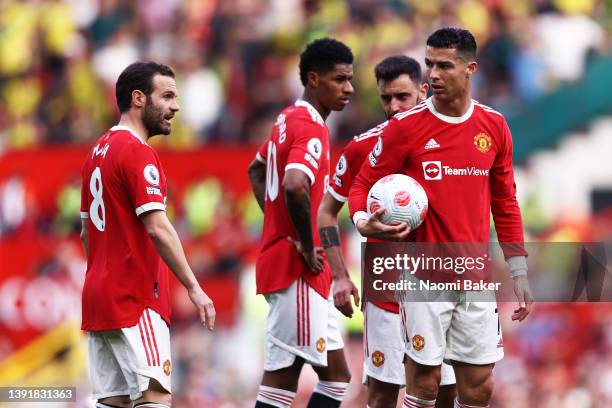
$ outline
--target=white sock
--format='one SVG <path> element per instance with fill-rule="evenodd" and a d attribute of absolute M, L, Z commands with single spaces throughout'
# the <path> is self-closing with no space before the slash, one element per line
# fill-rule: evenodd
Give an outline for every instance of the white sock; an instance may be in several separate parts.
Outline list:
<path fill-rule="evenodd" d="M 316 385 L 313 391 L 314 392 L 327 396 L 333 399 L 338 401 L 342 401 L 345 395 L 347 388 L 349 384 L 345 382 L 319 381 Z"/>
<path fill-rule="evenodd" d="M 434 408 L 435 406 L 436 400 L 429 400 L 421 399 L 411 395 L 406 394 L 404 398 L 403 404 L 403 408 Z"/>
<path fill-rule="evenodd" d="M 134 408 L 170 408 L 169 406 L 164 404 L 151 402 L 145 402 L 141 403 L 134 405 Z"/>
<path fill-rule="evenodd" d="M 489 408 L 490 406 L 491 405 L 483 406 L 478 406 L 463 404 L 458 401 L 458 398 L 456 398 L 454 402 L 454 408 Z"/>
<path fill-rule="evenodd" d="M 261 385 L 257 396 L 257 401 L 271 405 L 275 407 L 282 408 L 289 408 L 291 405 L 295 397 L 295 392 L 290 391 Z"/>

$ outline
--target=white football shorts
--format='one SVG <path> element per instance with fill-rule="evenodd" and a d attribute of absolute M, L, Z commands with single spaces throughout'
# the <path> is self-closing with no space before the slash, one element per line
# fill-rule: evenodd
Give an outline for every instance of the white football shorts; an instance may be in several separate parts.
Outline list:
<path fill-rule="evenodd" d="M 458 300 L 452 301 L 417 302 L 406 301 L 401 303 L 402 325 L 404 329 L 404 339 L 406 343 L 406 354 L 415 362 L 425 365 L 439 365 L 444 361 L 449 361 L 453 360 L 470 364 L 489 364 L 494 363 L 502 359 L 504 355 L 501 328 L 496 302 L 492 301 L 466 301 L 464 292 L 458 296 Z"/>
<path fill-rule="evenodd" d="M 396 384 L 401 387 L 405 386 L 405 370 L 403 362 L 405 353 L 405 343 L 402 333 L 401 319 L 400 314 L 387 311 L 367 301 L 364 310 L 364 358 L 363 383 L 367 384 L 368 378 L 373 378 L 382 382 Z M 441 385 L 456 384 L 454 370 L 450 365 L 443 363 L 441 369 Z"/>
<path fill-rule="evenodd" d="M 269 308 L 265 338 L 264 371 L 274 371 L 291 366 L 294 362 L 296 356 L 303 358 L 306 362 L 314 366 L 327 366 L 327 351 L 340 349 L 344 346 L 335 309 L 333 304 L 332 293 L 327 300 L 317 292 L 302 278 L 298 278 L 293 284 L 286 289 L 265 295 Z"/>
<path fill-rule="evenodd" d="M 93 398 L 98 399 L 114 396 L 127 395 L 133 400 L 140 398 L 143 391 L 148 390 L 150 378 L 157 380 L 164 389 L 171 393 L 171 365 L 169 328 L 159 314 L 151 309 L 145 309 L 138 323 L 130 327 L 103 331 L 87 332 L 90 370 Z"/>

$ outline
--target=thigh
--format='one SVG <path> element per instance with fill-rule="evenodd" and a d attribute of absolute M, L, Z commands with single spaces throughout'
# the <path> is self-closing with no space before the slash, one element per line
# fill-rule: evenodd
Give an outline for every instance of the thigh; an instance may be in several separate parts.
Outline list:
<path fill-rule="evenodd" d="M 145 309 L 137 324 L 120 330 L 120 335 L 108 340 L 120 365 L 130 389 L 130 397 L 134 400 L 140 398 L 143 392 L 149 389 L 150 378 L 156 380 L 167 393 L 171 393 L 171 379 L 172 365 L 170 353 L 170 338 L 168 326 L 158 313 L 150 309 Z"/>
<path fill-rule="evenodd" d="M 456 302 L 442 301 L 436 302 L 403 302 L 401 305 L 401 320 L 404 333 L 405 349 L 406 354 L 414 361 L 419 364 L 437 366 L 441 365 L 444 359 L 446 347 L 447 332 L 450 326 Z"/>
<path fill-rule="evenodd" d="M 111 331 L 93 332 L 87 332 L 90 377 L 91 381 L 93 398 L 97 400 L 112 397 L 129 395 L 129 387 L 116 357 L 106 339 L 110 336 L 120 336 L 120 332 L 116 329 Z"/>
<path fill-rule="evenodd" d="M 463 301 L 458 304 L 453 314 L 452 320 L 448 335 L 446 359 L 472 364 L 483 365 L 497 362 L 503 358 L 503 342 L 496 302 L 467 302 Z"/>
<path fill-rule="evenodd" d="M 298 356 L 314 366 L 323 366 L 327 365 L 329 306 L 328 299 L 324 298 L 313 289 L 303 279 L 299 278 L 287 289 L 266 295 L 269 306 L 265 338 L 264 371 L 274 371 L 291 366 Z M 341 339 L 334 339 L 334 344 L 341 343 Z"/>
<path fill-rule="evenodd" d="M 364 382 L 369 384 L 368 379 L 375 379 L 381 382 L 405 386 L 405 374 L 403 362 L 405 347 L 402 335 L 401 319 L 399 314 L 387 311 L 368 302 L 364 309 Z"/>

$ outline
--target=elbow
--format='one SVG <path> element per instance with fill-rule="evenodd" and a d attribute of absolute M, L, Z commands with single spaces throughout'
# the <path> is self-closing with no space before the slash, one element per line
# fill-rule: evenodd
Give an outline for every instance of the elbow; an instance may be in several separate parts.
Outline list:
<path fill-rule="evenodd" d="M 283 182 L 283 186 L 285 193 L 288 198 L 297 199 L 309 194 L 309 185 L 302 180 L 292 180 L 286 178 Z"/>
<path fill-rule="evenodd" d="M 247 172 L 248 177 L 252 184 L 263 179 L 265 179 L 265 168 L 262 163 L 256 160 L 253 160 L 249 166 Z"/>

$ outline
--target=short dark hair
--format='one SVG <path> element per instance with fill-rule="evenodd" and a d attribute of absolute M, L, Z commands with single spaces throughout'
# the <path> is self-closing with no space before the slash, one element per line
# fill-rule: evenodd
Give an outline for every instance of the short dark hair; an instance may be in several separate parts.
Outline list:
<path fill-rule="evenodd" d="M 313 71 L 321 74 L 333 70 L 336 64 L 353 64 L 353 55 L 349 47 L 343 43 L 332 38 L 320 38 L 308 44 L 300 56 L 299 71 L 301 82 L 305 87 L 308 81 L 307 76 L 309 72 Z"/>
<path fill-rule="evenodd" d="M 465 61 L 473 61 L 476 57 L 477 45 L 474 37 L 468 30 L 457 28 L 443 28 L 436 31 L 428 37 L 426 45 L 435 48 L 457 49 L 456 50 L 459 56 Z"/>
<path fill-rule="evenodd" d="M 413 58 L 403 55 L 394 55 L 386 58 L 376 65 L 374 71 L 377 83 L 381 80 L 388 82 L 392 81 L 404 74 L 408 75 L 415 84 L 420 85 L 422 81 L 421 65 Z"/>
<path fill-rule="evenodd" d="M 131 106 L 131 95 L 134 90 L 141 90 L 146 96 L 150 96 L 153 91 L 153 77 L 157 74 L 174 78 L 175 76 L 174 71 L 169 66 L 153 62 L 136 62 L 126 67 L 120 75 L 116 83 L 116 99 L 119 110 L 122 113 L 127 112 Z"/>

